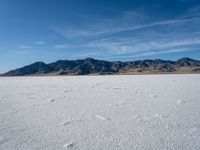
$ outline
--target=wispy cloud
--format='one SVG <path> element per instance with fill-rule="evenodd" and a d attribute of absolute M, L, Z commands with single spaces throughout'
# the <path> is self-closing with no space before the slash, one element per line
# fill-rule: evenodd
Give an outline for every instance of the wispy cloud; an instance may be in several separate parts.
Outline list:
<path fill-rule="evenodd" d="M 43 45 L 46 43 L 43 41 L 36 41 L 34 42 L 27 42 L 26 44 L 22 44 L 18 45 L 18 48 L 23 49 L 29 49 L 35 47 L 37 45 Z"/>
<path fill-rule="evenodd" d="M 88 24 L 76 25 L 67 25 L 64 27 L 50 27 L 49 29 L 58 34 L 59 34 L 64 37 L 69 38 L 77 38 L 75 37 L 82 38 L 80 37 L 84 38 L 98 36 L 120 32 L 124 30 L 129 27 L 135 23 L 135 21 L 133 22 L 130 20 L 136 20 L 137 18 L 137 22 L 145 19 L 149 17 L 147 16 L 146 16 L 140 11 L 127 11 L 123 12 L 120 13 L 123 13 L 116 18 L 98 19 L 89 20 L 86 22 L 90 22 Z"/>
<path fill-rule="evenodd" d="M 68 26 L 64 28 L 50 28 L 55 32 L 64 37 L 71 40 L 72 39 L 80 42 L 75 45 L 71 44 L 65 45 L 57 45 L 53 47 L 58 48 L 62 48 L 71 47 L 79 49 L 87 49 L 85 52 L 86 54 L 92 52 L 93 50 L 98 51 L 98 55 L 105 54 L 108 56 L 117 55 L 123 56 L 124 55 L 132 55 L 137 56 L 150 55 L 182 52 L 188 50 L 192 50 L 192 46 L 196 45 L 200 45 L 200 35 L 197 29 L 199 29 L 200 15 L 198 15 L 199 11 L 196 9 L 200 7 L 194 7 L 184 14 L 175 18 L 167 19 L 158 19 L 152 18 L 143 13 L 133 12 L 124 13 L 120 17 L 112 19 L 105 19 L 92 23 L 82 26 Z"/>
<path fill-rule="evenodd" d="M 98 52 L 87 52 L 89 53 L 84 53 L 76 55 L 75 57 L 77 58 L 84 57 L 82 58 L 89 57 L 95 57 L 100 55 L 102 53 Z"/>
<path fill-rule="evenodd" d="M 168 54 L 180 52 L 192 51 L 190 49 L 186 48 L 178 48 L 176 49 L 168 49 L 160 51 L 151 51 L 143 52 L 139 54 L 135 55 L 132 55 L 133 58 L 133 56 L 136 57 L 149 56 L 163 54 Z"/>
<path fill-rule="evenodd" d="M 105 52 L 119 55 L 121 54 L 125 54 L 149 52 L 150 54 L 151 52 L 158 53 L 160 50 L 160 54 L 161 53 L 167 49 L 167 50 L 172 49 L 183 49 L 183 47 L 185 47 L 189 50 L 191 50 L 187 47 L 195 45 L 200 45 L 200 38 L 195 38 L 193 39 L 175 40 L 170 40 L 164 39 L 166 40 L 161 40 L 147 41 L 143 43 L 141 40 L 140 42 L 130 39 L 126 39 L 126 41 L 119 41 L 115 42 L 109 41 L 104 41 L 106 40 L 99 42 L 92 42 L 85 46 L 92 48 L 97 48 L 107 51 Z"/>
<path fill-rule="evenodd" d="M 61 49 L 69 47 L 68 45 L 64 44 L 60 44 L 52 46 L 57 49 Z"/>
<path fill-rule="evenodd" d="M 24 54 L 28 54 L 30 52 L 26 50 L 19 50 L 17 51 L 13 51 L 17 54 L 21 54 L 19 55 Z"/>
<path fill-rule="evenodd" d="M 124 26 L 125 25 L 120 25 L 120 20 L 122 20 L 123 19 L 115 20 L 103 20 L 104 22 L 99 23 L 95 23 L 92 25 L 88 25 L 87 27 L 79 28 L 70 27 L 70 26 L 63 28 L 51 28 L 53 31 L 67 38 L 73 38 L 77 37 L 79 38 L 84 37 L 82 38 L 89 37 L 100 36 L 112 34 L 117 34 L 121 32 L 124 32 L 137 30 L 154 27 L 159 26 L 173 25 L 177 25 L 187 23 L 193 21 L 198 21 L 200 20 L 200 16 L 192 16 L 188 17 L 182 17 L 174 19 L 165 20 L 159 21 L 143 24 L 137 25 L 131 24 Z M 125 20 L 124 20 L 126 22 L 130 22 Z"/>
<path fill-rule="evenodd" d="M 27 45 L 19 45 L 18 47 L 22 49 L 29 49 L 31 47 Z"/>
<path fill-rule="evenodd" d="M 149 51 L 138 53 L 134 53 L 126 55 L 117 55 L 103 56 L 105 59 L 122 58 L 135 58 L 147 56 L 157 55 L 164 54 L 168 54 L 180 52 L 184 52 L 191 51 L 187 48 L 180 48 L 176 49 L 168 49 L 161 51 Z"/>
<path fill-rule="evenodd" d="M 37 42 L 32 42 L 37 45 L 42 45 L 46 43 L 43 41 L 35 41 Z"/>

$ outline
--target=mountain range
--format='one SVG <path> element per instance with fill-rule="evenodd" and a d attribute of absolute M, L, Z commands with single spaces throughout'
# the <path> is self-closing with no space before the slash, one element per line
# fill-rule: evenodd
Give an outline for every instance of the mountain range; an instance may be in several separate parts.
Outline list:
<path fill-rule="evenodd" d="M 148 59 L 144 60 L 130 61 L 125 62 L 117 61 L 110 62 L 110 61 L 99 60 L 91 58 L 82 59 L 74 60 L 59 60 L 55 62 L 47 64 L 43 62 L 36 62 L 32 64 L 13 70 L 12 70 L 1 75 L 2 76 L 18 76 L 41 75 L 93 75 L 97 74 L 101 75 L 106 74 L 151 74 L 174 73 L 200 73 L 200 60 L 196 60 L 186 57 L 174 61 L 157 59 L 153 60 Z"/>

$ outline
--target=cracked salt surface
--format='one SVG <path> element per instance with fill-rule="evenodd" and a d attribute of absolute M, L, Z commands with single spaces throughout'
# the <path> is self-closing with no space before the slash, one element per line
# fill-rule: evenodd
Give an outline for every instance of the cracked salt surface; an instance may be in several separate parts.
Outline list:
<path fill-rule="evenodd" d="M 77 76 L 55 77 L 26 77 L 0 78 L 0 150 L 58 150 L 66 149 L 87 150 L 139 150 L 152 149 L 156 150 L 165 149 L 188 150 L 200 150 L 200 75 L 158 75 L 122 76 L 118 76 Z"/>

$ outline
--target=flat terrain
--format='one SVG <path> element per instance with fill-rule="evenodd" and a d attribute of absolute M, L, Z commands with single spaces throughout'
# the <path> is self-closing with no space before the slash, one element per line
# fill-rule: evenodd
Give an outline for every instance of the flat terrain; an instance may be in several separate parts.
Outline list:
<path fill-rule="evenodd" d="M 0 78 L 0 150 L 60 150 L 64 149 L 85 150 L 166 150 L 200 150 L 200 75 L 142 75 L 136 76 L 128 75 L 118 76 L 90 76 L 26 77 Z"/>

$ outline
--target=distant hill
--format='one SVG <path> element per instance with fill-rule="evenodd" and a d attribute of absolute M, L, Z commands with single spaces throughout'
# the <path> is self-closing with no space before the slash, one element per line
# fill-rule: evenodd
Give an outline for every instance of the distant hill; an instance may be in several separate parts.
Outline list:
<path fill-rule="evenodd" d="M 59 60 L 55 62 L 48 64 L 43 63 L 45 62 L 37 62 L 27 66 L 13 70 L 3 74 L 2 76 L 16 76 L 39 75 L 79 75 L 102 74 L 150 74 L 173 73 L 200 73 L 200 61 L 185 57 L 185 58 L 178 59 L 177 61 L 162 60 L 160 59 L 153 60 L 145 59 L 147 60 L 130 61 L 126 62 L 116 61 L 111 62 L 102 60 L 97 60 L 92 58 L 88 58 L 79 60 Z"/>

